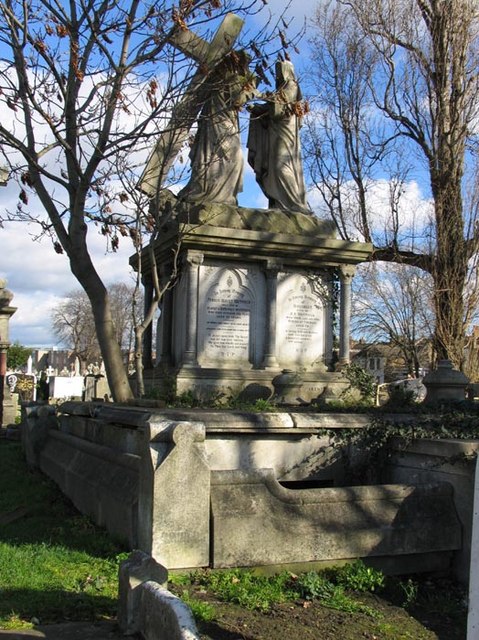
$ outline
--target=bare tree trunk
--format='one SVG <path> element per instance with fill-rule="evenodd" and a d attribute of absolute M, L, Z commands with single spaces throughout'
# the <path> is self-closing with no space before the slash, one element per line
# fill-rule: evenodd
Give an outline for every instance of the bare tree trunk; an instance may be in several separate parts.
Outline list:
<path fill-rule="evenodd" d="M 98 275 L 94 267 L 85 245 L 78 237 L 75 250 L 69 254 L 71 269 L 88 296 L 91 304 L 96 329 L 97 337 L 106 371 L 111 393 L 115 402 L 126 402 L 134 398 L 124 363 L 120 346 L 117 339 L 116 331 L 112 316 L 108 293 L 101 279 Z"/>

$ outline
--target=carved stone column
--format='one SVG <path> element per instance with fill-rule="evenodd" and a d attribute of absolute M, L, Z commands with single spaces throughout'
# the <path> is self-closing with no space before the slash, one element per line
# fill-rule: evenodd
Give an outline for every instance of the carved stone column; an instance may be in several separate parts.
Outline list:
<path fill-rule="evenodd" d="M 355 267 L 350 265 L 344 265 L 340 267 L 340 329 L 339 362 L 339 366 L 346 365 L 350 362 L 350 352 L 349 348 L 350 336 L 351 300 L 351 286 L 355 271 Z"/>
<path fill-rule="evenodd" d="M 278 273 L 281 267 L 279 264 L 268 262 L 265 269 L 266 281 L 266 306 L 264 356 L 262 364 L 263 368 L 277 368 L 279 365 L 276 355 L 276 323 L 277 301 L 277 279 Z"/>
<path fill-rule="evenodd" d="M 152 347 L 153 323 L 151 323 L 145 330 L 143 336 L 142 355 L 143 369 L 150 369 L 152 366 Z M 144 290 L 144 317 L 146 317 L 153 299 L 153 284 L 151 275 L 144 275 L 142 279 Z"/>
<path fill-rule="evenodd" d="M 183 362 L 184 366 L 198 366 L 197 357 L 197 339 L 198 317 L 198 299 L 199 277 L 200 267 L 204 260 L 204 256 L 201 252 L 188 251 L 185 258 L 186 278 L 186 341 Z"/>
<path fill-rule="evenodd" d="M 160 317 L 161 333 L 161 342 L 157 344 L 159 358 L 159 362 L 165 366 L 170 366 L 173 360 L 172 355 L 172 350 L 173 334 L 172 330 L 173 306 L 173 293 L 171 287 L 165 290 L 162 298 L 160 307 L 161 313 Z M 163 288 L 169 281 L 171 277 L 171 267 L 168 267 L 161 275 L 161 287 Z"/>

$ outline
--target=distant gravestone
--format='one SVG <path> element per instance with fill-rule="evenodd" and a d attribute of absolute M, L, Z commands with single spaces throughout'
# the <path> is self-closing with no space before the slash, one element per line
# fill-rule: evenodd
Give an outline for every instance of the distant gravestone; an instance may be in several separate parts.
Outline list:
<path fill-rule="evenodd" d="M 83 398 L 85 402 L 96 400 L 110 400 L 111 394 L 106 376 L 101 375 L 88 374 L 84 379 L 84 394 Z"/>
<path fill-rule="evenodd" d="M 62 377 L 64 376 L 51 376 L 49 380 L 49 397 L 58 399 L 75 397 L 76 398 L 82 398 L 84 382 L 82 376 Z"/>
<path fill-rule="evenodd" d="M 18 394 L 19 401 L 23 403 L 32 402 L 36 400 L 36 376 L 32 374 L 32 375 L 20 373 L 7 373 L 6 382 L 11 394 Z"/>

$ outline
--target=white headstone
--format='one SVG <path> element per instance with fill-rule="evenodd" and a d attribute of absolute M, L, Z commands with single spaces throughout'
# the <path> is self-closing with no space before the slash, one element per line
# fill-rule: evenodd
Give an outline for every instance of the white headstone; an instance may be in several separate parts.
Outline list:
<path fill-rule="evenodd" d="M 61 398 L 82 397 L 84 384 L 83 377 L 81 376 L 66 377 L 60 376 L 51 376 L 49 380 L 49 396 L 53 398 L 61 399 Z"/>

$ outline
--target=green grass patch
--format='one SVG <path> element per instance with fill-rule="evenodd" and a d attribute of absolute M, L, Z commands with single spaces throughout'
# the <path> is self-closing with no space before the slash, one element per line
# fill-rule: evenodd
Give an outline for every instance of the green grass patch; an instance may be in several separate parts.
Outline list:
<path fill-rule="evenodd" d="M 309 572 L 299 576 L 296 583 L 301 597 L 307 600 L 318 599 L 324 607 L 350 613 L 363 613 L 372 617 L 377 617 L 377 613 L 370 607 L 356 600 L 346 593 L 344 585 L 339 584 L 335 584 L 328 579 L 324 574 L 316 572 Z"/>
<path fill-rule="evenodd" d="M 196 621 L 209 622 L 217 619 L 217 613 L 215 607 L 211 604 L 197 598 L 186 589 L 184 589 L 180 595 L 182 600 L 189 606 Z"/>
<path fill-rule="evenodd" d="M 192 582 L 203 586 L 210 590 L 219 598 L 225 601 L 234 603 L 251 610 L 268 611 L 273 604 L 284 602 L 298 597 L 298 591 L 294 587 L 290 574 L 285 572 L 274 576 L 265 576 L 257 575 L 250 571 L 238 569 L 233 569 L 226 571 L 211 571 L 207 570 L 195 572 L 191 575 Z"/>
<path fill-rule="evenodd" d="M 308 572 L 297 576 L 287 572 L 269 576 L 259 575 L 251 571 L 239 569 L 220 571 L 205 570 L 193 572 L 189 576 L 179 574 L 172 576 L 171 582 L 181 587 L 188 596 L 190 605 L 193 599 L 185 587 L 189 584 L 199 585 L 210 591 L 223 601 L 237 604 L 249 610 L 267 611 L 275 604 L 291 601 L 301 598 L 307 600 L 319 600 L 323 606 L 351 613 L 360 612 L 375 618 L 375 612 L 370 608 L 349 595 L 347 591 L 370 592 L 382 587 L 385 576 L 380 572 L 369 568 L 359 560 L 352 564 L 320 572 Z"/>
<path fill-rule="evenodd" d="M 118 563 L 126 555 L 121 544 L 111 538 L 106 531 L 95 526 L 77 511 L 52 482 L 39 473 L 30 471 L 26 466 L 19 443 L 0 441 L 0 573 L 0 628 L 30 627 L 33 620 L 43 623 L 68 620 L 91 620 L 111 617 L 116 614 L 118 590 Z"/>

